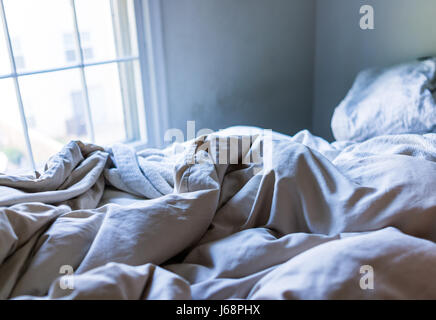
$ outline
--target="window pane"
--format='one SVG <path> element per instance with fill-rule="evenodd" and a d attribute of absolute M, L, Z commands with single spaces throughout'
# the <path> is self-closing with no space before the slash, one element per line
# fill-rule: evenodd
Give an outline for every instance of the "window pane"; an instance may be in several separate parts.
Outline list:
<path fill-rule="evenodd" d="M 18 71 L 41 69 L 58 67 L 78 62 L 76 57 L 72 60 L 69 52 L 74 46 L 74 38 L 69 42 L 64 40 L 70 35 L 74 36 L 74 25 L 73 21 L 72 8 L 69 0 L 4 0 L 5 10 L 13 49 Z"/>
<path fill-rule="evenodd" d="M 19 169 L 31 169 L 31 165 L 28 156 L 18 108 L 13 81 L 12 79 L 4 79 L 0 81 L 0 98 L 1 96 L 0 106 L 0 173 L 13 173 Z"/>
<path fill-rule="evenodd" d="M 0 75 L 9 74 L 11 73 L 10 62 L 6 43 L 6 39 L 5 34 L 3 28 L 3 22 L 1 16 L 0 19 Z"/>
<path fill-rule="evenodd" d="M 25 112 L 29 129 L 29 133 L 34 155 L 35 161 L 38 166 L 46 162 L 50 156 L 59 151 L 63 146 L 71 140 L 79 139 L 83 141 L 88 141 L 85 114 L 86 110 L 81 88 L 81 83 L 79 70 L 73 69 L 71 70 L 28 76 L 20 77 L 19 79 Z"/>
<path fill-rule="evenodd" d="M 137 55 L 136 35 L 134 17 L 133 4 L 133 0 L 91 0 L 75 0 L 78 24 L 81 37 L 82 50 L 85 62 L 89 62 L 114 59 L 118 57 Z M 112 11 L 111 4 L 114 6 Z"/>
<path fill-rule="evenodd" d="M 89 94 L 91 111 L 94 125 L 96 144 L 109 144 L 118 141 L 122 141 L 126 140 L 125 120 L 117 63 L 85 68 L 85 71 Z"/>
<path fill-rule="evenodd" d="M 104 60 L 116 58 L 116 54 L 113 27 L 112 22 L 110 0 L 76 0 L 76 10 L 79 29 L 81 34 L 88 34 L 88 38 L 87 40 L 81 37 L 83 51 L 91 49 L 94 53 L 91 57 L 87 57 L 84 53 L 84 58 L 86 62 L 97 60 Z"/>

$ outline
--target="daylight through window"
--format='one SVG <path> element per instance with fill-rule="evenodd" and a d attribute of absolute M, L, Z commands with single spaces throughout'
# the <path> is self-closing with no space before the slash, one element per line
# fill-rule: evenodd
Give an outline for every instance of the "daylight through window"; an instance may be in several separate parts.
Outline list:
<path fill-rule="evenodd" d="M 138 112 L 143 106 L 134 7 L 133 0 L 0 0 L 0 172 L 9 172 L 19 169 L 39 169 L 50 156 L 59 151 L 66 142 L 78 139 L 104 145 L 119 141 L 124 142 L 146 139 L 140 131 Z"/>

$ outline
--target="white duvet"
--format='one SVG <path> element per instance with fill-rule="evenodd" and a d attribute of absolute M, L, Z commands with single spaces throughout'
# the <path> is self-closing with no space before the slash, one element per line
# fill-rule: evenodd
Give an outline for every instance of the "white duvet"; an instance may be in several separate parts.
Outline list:
<path fill-rule="evenodd" d="M 292 137 L 274 134 L 272 165 L 256 175 L 252 165 L 234 164 L 215 164 L 206 157 L 192 164 L 189 159 L 203 154 L 202 147 L 213 135 L 163 150 L 146 150 L 136 155 L 121 145 L 109 150 L 72 141 L 50 161 L 47 170 L 38 177 L 17 177 L 0 175 L 0 298 L 135 299 L 371 299 L 436 298 L 436 134 L 381 136 L 359 143 L 328 143 L 305 130 Z M 261 146 L 258 135 L 254 143 L 241 151 L 239 161 Z M 222 131 L 220 135 L 245 134 L 240 127 Z M 66 278 L 62 272 L 69 266 L 75 272 Z M 125 194 L 117 199 L 114 194 Z"/>

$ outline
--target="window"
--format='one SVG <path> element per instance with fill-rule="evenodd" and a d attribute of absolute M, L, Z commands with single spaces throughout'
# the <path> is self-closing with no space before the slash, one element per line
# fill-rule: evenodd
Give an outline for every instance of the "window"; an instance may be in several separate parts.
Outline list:
<path fill-rule="evenodd" d="M 74 34 L 70 33 L 66 33 L 64 36 L 64 42 L 65 50 L 66 62 L 69 63 L 76 61 L 77 57 L 76 56 L 76 51 L 75 47 L 76 47 L 74 38 Z M 90 32 L 80 32 L 81 45 L 84 59 L 87 60 L 93 60 L 93 51 L 92 44 L 90 40 Z"/>
<path fill-rule="evenodd" d="M 146 141 L 144 112 L 138 43 L 134 0 L 0 0 L 0 172 L 8 172 L 20 169 L 38 169 L 68 141 L 78 139 L 103 145 L 119 142 Z"/>
<path fill-rule="evenodd" d="M 20 38 L 13 38 L 15 39 L 11 39 L 13 48 L 14 48 L 14 55 L 16 68 L 20 69 L 24 69 L 25 67 L 25 62 L 23 54 L 21 45 Z"/>

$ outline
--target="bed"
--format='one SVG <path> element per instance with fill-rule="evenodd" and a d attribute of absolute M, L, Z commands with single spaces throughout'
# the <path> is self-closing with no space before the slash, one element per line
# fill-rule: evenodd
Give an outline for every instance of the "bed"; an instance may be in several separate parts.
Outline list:
<path fill-rule="evenodd" d="M 36 176 L 0 176 L 0 299 L 399 299 L 436 298 L 436 145 L 434 95 L 435 58 L 384 70 L 363 73 L 335 112 L 332 123 L 337 140 L 331 143 L 304 130 L 290 136 L 253 127 L 233 127 L 159 150 L 147 149 L 137 152 L 122 143 L 108 148 L 72 141 L 49 160 L 44 171 Z M 391 92 L 377 89 L 386 82 L 400 86 L 413 84 L 420 93 L 420 99 L 402 87 L 394 90 L 410 93 L 399 100 L 407 105 L 402 109 L 397 106 L 394 117 L 390 108 L 395 101 L 379 95 Z M 390 117 L 372 108 L 370 114 L 358 114 L 358 109 L 373 107 L 378 100 Z M 221 162 L 210 153 L 215 141 L 226 141 L 215 155 L 226 154 Z M 238 146 L 236 154 L 229 151 L 231 146 Z M 402 81 L 391 81 L 394 76 L 401 76 Z M 373 125 L 378 118 L 384 125 Z M 377 83 L 372 89 L 367 85 Z"/>

